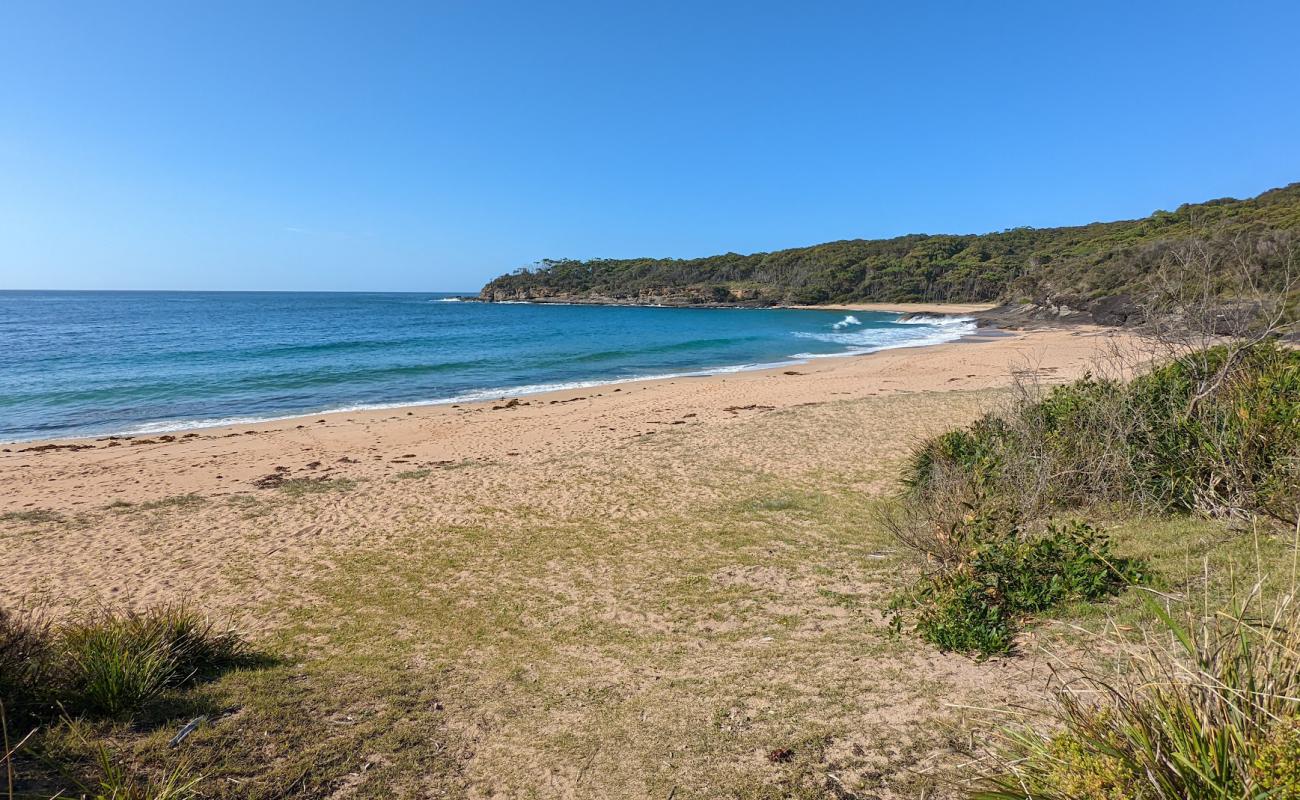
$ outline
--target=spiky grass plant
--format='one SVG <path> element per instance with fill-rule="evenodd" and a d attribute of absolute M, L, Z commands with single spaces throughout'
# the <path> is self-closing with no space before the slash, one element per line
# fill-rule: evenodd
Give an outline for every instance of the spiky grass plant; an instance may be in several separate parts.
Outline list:
<path fill-rule="evenodd" d="M 67 627 L 63 632 L 62 645 L 67 656 L 68 683 L 77 704 L 89 712 L 112 717 L 124 716 L 145 707 L 176 681 L 178 662 L 165 639 L 155 633 L 138 631 L 112 620 L 99 620 Z"/>
<path fill-rule="evenodd" d="M 20 719 L 36 711 L 53 679 L 51 635 L 51 626 L 45 618 L 30 612 L 12 612 L 0 607 L 0 704 L 4 704 L 12 718 Z"/>
<path fill-rule="evenodd" d="M 76 702 L 86 711 L 109 716 L 122 716 L 141 709 L 169 688 L 186 685 L 201 677 L 246 663 L 250 657 L 245 640 L 234 630 L 222 627 L 180 605 L 166 605 L 140 612 L 116 613 L 104 610 L 92 612 L 59 627 L 59 643 L 65 658 L 66 681 Z"/>
<path fill-rule="evenodd" d="M 122 626 L 137 641 L 157 640 L 165 643 L 176 664 L 176 680 L 180 683 L 187 683 L 223 670 L 247 664 L 253 658 L 246 640 L 232 627 L 221 625 L 181 604 L 155 606 L 144 612 L 129 612 L 114 618 L 114 624 Z"/>
<path fill-rule="evenodd" d="M 1300 618 L 1292 596 L 1285 597 L 1264 614 L 1257 588 L 1231 611 L 1203 614 L 1189 622 L 1180 621 L 1152 600 L 1150 604 L 1164 631 L 1123 652 L 1117 678 L 1089 672 L 1060 684 L 1053 709 L 1039 725 L 1009 730 L 1006 748 L 997 754 L 998 772 L 975 797 L 1002 800 L 1300 800 Z"/>

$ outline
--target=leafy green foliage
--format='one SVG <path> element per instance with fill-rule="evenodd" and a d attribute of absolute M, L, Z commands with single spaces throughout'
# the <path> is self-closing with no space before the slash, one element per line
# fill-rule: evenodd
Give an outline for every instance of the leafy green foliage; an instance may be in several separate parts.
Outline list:
<path fill-rule="evenodd" d="M 1274 800 L 1300 800 L 1300 715 L 1291 718 L 1275 721 L 1260 743 L 1252 761 L 1252 778 L 1261 788 L 1271 792 L 1268 796 Z"/>
<path fill-rule="evenodd" d="M 487 299 L 578 297 L 630 300 L 678 296 L 685 302 L 709 304 L 739 302 L 808 304 L 861 301 L 972 301 L 1065 298 L 1073 305 L 1087 305 L 1089 300 L 1132 291 L 1178 240 L 1208 234 L 1225 241 L 1241 234 L 1300 228 L 1300 183 L 1244 200 L 1227 199 L 1181 206 L 1174 212 L 1159 211 L 1143 219 L 1047 229 L 1017 228 L 981 235 L 911 235 L 885 240 L 848 240 L 768 253 L 741 255 L 733 253 L 694 259 L 643 259 L 543 260 L 536 269 L 523 269 L 489 282 L 480 295 Z"/>
<path fill-rule="evenodd" d="M 1097 600 L 1120 592 L 1127 584 L 1143 580 L 1144 565 L 1117 556 L 1108 537 L 1084 522 L 1049 524 L 1043 533 L 1029 534 L 1014 526 L 1009 529 L 992 518 L 973 519 L 964 533 L 966 548 L 964 558 L 927 578 L 895 601 L 895 611 L 915 608 L 917 632 L 942 649 L 990 655 L 1010 651 L 1019 618 L 1031 613 L 1046 611 L 1073 600 Z"/>
<path fill-rule="evenodd" d="M 1262 512 L 1287 521 L 1294 519 L 1300 504 L 1300 361 L 1300 352 L 1272 344 L 1237 350 L 1219 346 L 1170 363 L 1135 380 L 1128 391 L 1128 405 L 1135 417 L 1147 423 L 1136 427 L 1129 447 L 1135 464 L 1133 493 L 1173 510 L 1236 508 Z"/>
<path fill-rule="evenodd" d="M 984 509 L 1008 507 L 1027 516 L 1101 502 L 1124 501 L 1164 511 L 1200 510 L 1212 513 L 1261 513 L 1291 522 L 1300 510 L 1300 352 L 1268 342 L 1246 347 L 1221 346 L 1185 355 L 1124 385 L 1089 377 L 1050 390 L 1042 399 L 1018 405 L 1007 414 L 986 416 L 965 430 L 949 432 L 924 444 L 914 453 L 903 477 L 913 502 L 951 503 L 953 482 L 959 483 L 965 502 Z"/>

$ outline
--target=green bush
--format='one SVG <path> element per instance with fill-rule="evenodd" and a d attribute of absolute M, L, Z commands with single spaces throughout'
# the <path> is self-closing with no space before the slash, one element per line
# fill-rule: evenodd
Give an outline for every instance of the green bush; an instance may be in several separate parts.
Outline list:
<path fill-rule="evenodd" d="M 1015 621 L 1003 595 L 983 576 L 968 568 L 960 568 L 931 578 L 916 589 L 906 602 L 917 607 L 915 627 L 923 637 L 945 651 L 975 652 L 984 655 L 1006 652 L 1011 649 L 1015 632 Z"/>
<path fill-rule="evenodd" d="M 1247 510 L 1293 522 L 1300 507 L 1300 374 L 1300 352 L 1270 343 L 1242 349 L 1212 348 L 1172 362 L 1132 381 L 1128 394 L 1134 418 L 1144 422 L 1134 428 L 1130 449 L 1134 466 L 1134 493 L 1170 510 Z"/>
<path fill-rule="evenodd" d="M 988 655 L 1010 651 L 1018 621 L 1028 614 L 1049 610 L 1075 600 L 1095 600 L 1119 593 L 1126 585 L 1145 579 L 1142 563 L 1117 556 L 1108 537 L 1083 521 L 1048 525 L 1043 533 L 1029 534 L 986 517 L 971 520 L 967 529 L 966 554 L 958 563 L 947 565 L 899 597 L 894 604 L 899 625 L 905 611 L 915 609 L 915 627 L 922 636 L 943 649 Z"/>
<path fill-rule="evenodd" d="M 1124 385 L 1089 377 L 1050 390 L 1039 399 L 1023 401 L 1004 414 L 986 416 L 968 428 L 943 434 L 918 447 L 903 475 L 910 503 L 934 506 L 933 517 L 942 518 L 943 509 L 965 504 L 977 510 L 1008 510 L 1026 519 L 1098 503 L 1123 502 L 1163 511 L 1263 514 L 1292 523 L 1300 511 L 1300 352 L 1268 342 L 1241 347 L 1225 345 L 1187 354 Z"/>
<path fill-rule="evenodd" d="M 1049 761 L 1043 782 L 1060 796 L 1091 800 L 1138 800 L 1145 796 L 1140 787 L 1141 776 L 1134 772 L 1132 765 L 1111 752 L 1122 744 L 1115 736 L 1103 737 L 1104 747 L 1095 747 L 1070 732 L 1053 736 L 1047 743 L 1045 749 Z M 1099 712 L 1099 720 L 1109 719 L 1105 712 Z"/>
<path fill-rule="evenodd" d="M 1300 800 L 1300 712 L 1295 717 L 1275 721 L 1267 734 L 1260 742 L 1252 763 L 1251 782 L 1269 792 L 1269 800 Z"/>

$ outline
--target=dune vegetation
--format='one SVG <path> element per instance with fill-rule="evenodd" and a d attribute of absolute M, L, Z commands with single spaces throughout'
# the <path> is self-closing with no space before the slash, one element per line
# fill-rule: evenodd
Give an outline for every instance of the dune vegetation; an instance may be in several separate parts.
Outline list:
<path fill-rule="evenodd" d="M 919 446 L 904 470 L 902 498 L 880 517 L 899 542 L 917 553 L 919 576 L 895 598 L 895 624 L 940 647 L 985 656 L 1015 652 L 1018 627 L 1071 602 L 1092 601 L 1125 591 L 1137 594 L 1147 612 L 1136 630 L 1114 627 L 1091 644 L 1109 655 L 1106 666 L 1080 656 L 1062 662 L 1051 683 L 1047 705 L 1020 717 L 982 761 L 990 772 L 974 784 L 976 797 L 1026 800 L 1300 798 L 1300 627 L 1295 612 L 1297 547 L 1300 543 L 1300 350 L 1277 343 L 1273 325 L 1256 320 L 1226 336 L 1195 328 L 1198 318 L 1222 325 L 1221 316 L 1190 313 L 1181 318 L 1180 336 L 1162 338 L 1157 361 L 1116 365 L 1126 378 L 1090 376 L 1051 388 L 1021 384 L 1002 408 Z M 1213 589 L 1207 560 L 1202 585 L 1170 587 L 1166 576 L 1082 519 L 1097 518 L 1159 519 L 1189 515 L 1226 521 L 1232 530 L 1286 543 L 1290 561 L 1271 561 L 1260 555 L 1230 567 L 1227 590 Z M 1285 325 L 1286 314 L 1261 317 Z"/>

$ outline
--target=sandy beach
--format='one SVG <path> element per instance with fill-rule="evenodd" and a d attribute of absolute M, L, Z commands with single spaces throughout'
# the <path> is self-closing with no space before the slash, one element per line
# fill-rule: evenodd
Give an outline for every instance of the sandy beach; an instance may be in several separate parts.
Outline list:
<path fill-rule="evenodd" d="M 413 797 L 766 797 L 832 775 L 879 798 L 958 797 L 937 775 L 971 759 L 968 710 L 1022 703 L 1048 672 L 1042 657 L 976 662 L 891 633 L 885 610 L 908 560 L 870 519 L 878 498 L 896 487 L 899 463 L 913 445 L 996 406 L 1013 371 L 1031 371 L 1049 383 L 1080 376 L 1119 334 L 1078 328 L 981 335 L 950 344 L 815 361 L 784 369 L 625 384 L 469 404 L 336 414 L 163 436 L 5 445 L 0 453 L 0 601 L 60 615 L 100 604 L 135 607 L 178 601 L 232 619 L 285 665 L 226 683 L 230 707 L 204 735 L 221 754 L 287 722 L 310 735 L 310 750 L 276 758 L 275 736 L 244 779 L 270 794 L 345 750 L 360 754 L 333 768 L 322 797 L 365 784 Z M 788 764 L 769 755 L 795 752 Z"/>
<path fill-rule="evenodd" d="M 456 521 L 468 513 L 453 498 L 468 491 L 499 493 L 525 475 L 565 457 L 592 464 L 613 460 L 632 465 L 656 439 L 672 441 L 734 463 L 786 473 L 815 469 L 846 442 L 806 440 L 793 447 L 738 447 L 745 429 L 775 415 L 791 424 L 833 413 L 831 409 L 860 404 L 865 446 L 877 464 L 890 464 L 921 437 L 969 420 L 985 401 L 982 392 L 1007 385 L 1012 370 L 1036 371 L 1046 380 L 1067 380 L 1085 372 L 1112 334 L 1096 328 L 976 335 L 961 342 L 852 357 L 818 359 L 790 368 L 621 384 L 463 404 L 338 413 L 162 435 L 17 443 L 0 447 L 0 510 L 7 530 L 5 601 L 24 597 L 48 580 L 50 559 L 58 564 L 61 602 L 116 600 L 156 603 L 195 585 L 171 567 L 182 542 L 188 569 L 210 582 L 219 566 L 238 554 L 259 552 L 249 539 L 265 536 L 264 524 L 224 523 L 201 531 L 169 531 L 145 548 L 130 531 L 134 517 L 121 511 L 145 505 L 273 496 L 283 482 L 303 492 L 332 481 L 362 482 L 376 510 L 354 518 L 354 524 L 392 520 L 396 507 L 384 497 L 411 487 L 384 483 L 394 476 L 430 470 L 429 480 L 449 487 L 441 499 L 422 510 L 429 520 Z M 349 525 L 330 524 L 329 531 L 300 537 L 305 520 L 282 520 L 279 533 L 291 538 L 274 550 L 281 559 L 319 539 L 349 541 Z M 531 480 L 508 500 L 563 509 L 591 501 L 567 490 L 543 491 Z M 85 524 L 22 532 L 24 522 L 44 517 L 86 520 Z M 927 310 L 961 314 L 967 307 L 933 306 Z M 938 404 L 947 410 L 938 416 L 920 411 Z"/>

